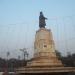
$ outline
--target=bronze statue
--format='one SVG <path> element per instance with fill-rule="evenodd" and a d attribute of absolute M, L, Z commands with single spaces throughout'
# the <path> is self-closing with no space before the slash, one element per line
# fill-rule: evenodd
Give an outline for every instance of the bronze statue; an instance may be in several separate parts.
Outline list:
<path fill-rule="evenodd" d="M 39 27 L 41 28 L 45 28 L 46 24 L 45 19 L 48 19 L 45 17 L 44 16 L 42 12 L 40 12 L 39 21 Z"/>

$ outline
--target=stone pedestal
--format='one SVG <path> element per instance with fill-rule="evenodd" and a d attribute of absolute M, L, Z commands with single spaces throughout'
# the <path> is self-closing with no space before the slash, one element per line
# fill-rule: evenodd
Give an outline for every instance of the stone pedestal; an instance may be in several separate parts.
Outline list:
<path fill-rule="evenodd" d="M 36 32 L 34 46 L 34 57 L 32 61 L 30 62 L 28 62 L 27 66 L 62 66 L 62 64 L 60 60 L 58 60 L 58 59 L 55 52 L 55 47 L 52 35 L 51 30 L 45 28 L 41 28 L 37 31 Z"/>

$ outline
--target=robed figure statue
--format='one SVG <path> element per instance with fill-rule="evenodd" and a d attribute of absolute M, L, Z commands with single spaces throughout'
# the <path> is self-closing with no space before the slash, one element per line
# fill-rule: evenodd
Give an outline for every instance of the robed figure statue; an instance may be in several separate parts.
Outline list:
<path fill-rule="evenodd" d="M 41 28 L 45 28 L 46 24 L 45 19 L 48 19 L 45 17 L 44 16 L 42 12 L 40 12 L 39 21 L 39 27 Z"/>

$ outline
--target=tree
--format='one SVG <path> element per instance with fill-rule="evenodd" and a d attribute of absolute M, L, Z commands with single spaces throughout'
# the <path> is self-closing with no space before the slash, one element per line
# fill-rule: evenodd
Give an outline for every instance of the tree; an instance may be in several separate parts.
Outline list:
<path fill-rule="evenodd" d="M 56 54 L 59 60 L 60 59 L 61 61 L 62 56 L 60 52 L 57 50 L 55 50 Z"/>

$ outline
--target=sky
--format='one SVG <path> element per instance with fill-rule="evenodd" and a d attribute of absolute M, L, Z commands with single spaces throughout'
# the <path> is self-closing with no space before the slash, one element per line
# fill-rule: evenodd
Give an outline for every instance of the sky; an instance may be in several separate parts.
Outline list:
<path fill-rule="evenodd" d="M 58 50 L 64 55 L 66 55 L 68 51 L 69 52 L 73 53 L 75 52 L 74 48 L 75 49 L 74 45 L 75 43 L 75 21 L 74 23 L 75 17 L 75 0 L 0 0 L 0 57 L 1 57 L 5 58 L 8 51 L 10 52 L 10 57 L 14 57 L 18 58 L 18 56 L 21 56 L 21 58 L 23 57 L 23 53 L 20 50 L 20 49 L 25 48 L 27 48 L 27 52 L 29 53 L 29 58 L 33 56 L 34 51 L 32 50 L 34 50 L 34 46 L 35 34 L 36 32 L 39 28 L 39 15 L 40 11 L 42 11 L 45 17 L 49 18 L 48 19 L 46 22 L 46 27 L 47 29 L 51 29 L 51 30 L 53 34 L 53 38 L 55 43 L 56 49 L 57 50 Z"/>

